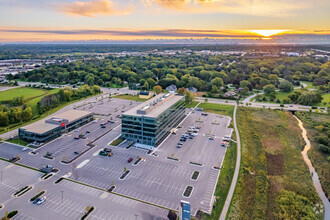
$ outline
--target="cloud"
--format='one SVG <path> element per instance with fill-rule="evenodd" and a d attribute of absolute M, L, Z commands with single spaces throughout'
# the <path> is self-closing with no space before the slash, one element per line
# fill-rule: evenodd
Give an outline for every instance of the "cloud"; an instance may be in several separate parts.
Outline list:
<path fill-rule="evenodd" d="M 108 0 L 92 0 L 86 2 L 78 1 L 71 3 L 63 3 L 59 6 L 56 8 L 61 12 L 66 13 L 72 15 L 85 16 L 90 17 L 94 17 L 98 15 L 121 15 L 130 14 L 132 11 L 132 7 L 130 4 L 127 8 L 123 9 L 118 9 L 112 1 Z"/>
<path fill-rule="evenodd" d="M 283 16 L 290 16 L 302 9 L 305 9 L 315 7 L 316 5 L 321 6 L 326 4 L 329 5 L 328 0 L 316 0 L 312 1 L 308 0 L 229 0 L 164 0 L 141 0 L 143 5 L 147 6 L 153 4 L 155 4 L 168 9 L 191 13 L 216 13 L 218 12 L 234 14 L 241 14 L 261 16 L 270 16 L 274 17 Z"/>

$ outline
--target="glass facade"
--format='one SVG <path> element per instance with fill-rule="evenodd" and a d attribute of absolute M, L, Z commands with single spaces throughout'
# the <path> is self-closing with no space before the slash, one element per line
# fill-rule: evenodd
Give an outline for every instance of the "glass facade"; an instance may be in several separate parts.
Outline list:
<path fill-rule="evenodd" d="M 185 117 L 185 103 L 183 98 L 163 112 L 156 118 L 149 117 L 146 115 L 122 115 L 122 136 L 127 139 L 133 141 L 137 143 L 149 145 L 153 146 L 157 146 L 165 139 L 172 129 L 178 125 Z"/>

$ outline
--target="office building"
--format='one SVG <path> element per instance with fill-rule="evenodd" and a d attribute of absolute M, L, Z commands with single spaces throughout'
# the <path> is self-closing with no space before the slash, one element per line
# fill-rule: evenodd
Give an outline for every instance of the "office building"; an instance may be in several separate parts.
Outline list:
<path fill-rule="evenodd" d="M 133 108 L 126 112 L 122 114 L 122 136 L 127 139 L 133 141 L 138 144 L 152 146 L 156 147 L 165 139 L 172 129 L 178 125 L 185 117 L 185 107 L 184 96 L 175 94 L 160 94 Z"/>
<path fill-rule="evenodd" d="M 35 123 L 19 128 L 18 134 L 20 139 L 26 140 L 30 142 L 34 141 L 41 142 L 46 142 L 51 140 L 60 136 L 64 133 L 75 129 L 93 120 L 93 113 L 91 112 L 79 110 L 69 110 L 54 116 L 47 119 L 41 120 Z"/>

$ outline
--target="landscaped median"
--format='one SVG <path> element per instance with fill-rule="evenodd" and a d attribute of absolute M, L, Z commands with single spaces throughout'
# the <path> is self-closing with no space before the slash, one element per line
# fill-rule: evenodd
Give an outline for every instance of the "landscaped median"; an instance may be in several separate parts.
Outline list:
<path fill-rule="evenodd" d="M 11 219 L 18 214 L 18 211 L 16 210 L 12 211 L 8 213 L 7 211 L 5 215 L 5 216 L 0 219 L 4 220 L 8 220 Z"/>
<path fill-rule="evenodd" d="M 42 191 L 40 192 L 36 195 L 30 199 L 30 202 L 32 202 L 44 194 L 46 191 Z"/>
<path fill-rule="evenodd" d="M 87 206 L 85 210 L 86 212 L 85 213 L 81 218 L 81 220 L 83 220 L 87 218 L 95 209 L 93 206 L 89 207 L 91 206 Z"/>
<path fill-rule="evenodd" d="M 22 188 L 14 193 L 14 197 L 18 197 L 24 194 L 33 188 L 31 187 L 33 186 L 26 186 Z"/>

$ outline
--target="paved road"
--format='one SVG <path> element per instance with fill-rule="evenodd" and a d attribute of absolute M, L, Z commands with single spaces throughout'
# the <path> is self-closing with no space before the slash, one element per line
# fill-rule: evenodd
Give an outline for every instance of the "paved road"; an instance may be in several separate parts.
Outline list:
<path fill-rule="evenodd" d="M 233 195 L 237 182 L 240 167 L 241 155 L 241 149 L 240 138 L 237 126 L 236 117 L 237 110 L 237 106 L 235 106 L 233 118 L 234 126 L 236 132 L 237 144 L 237 154 L 236 165 L 234 174 L 233 178 L 228 194 L 223 208 L 219 219 L 221 220 L 225 220 Z"/>
<path fill-rule="evenodd" d="M 295 111 L 307 111 L 311 110 L 314 112 L 316 111 L 310 106 L 306 106 L 295 104 L 284 104 L 284 107 L 280 107 L 280 104 L 266 103 L 250 102 L 246 102 L 244 103 L 245 100 L 248 100 L 249 97 L 243 101 L 244 105 L 241 105 L 247 107 L 262 108 L 279 109 L 281 109 Z M 212 98 L 208 98 L 207 97 L 209 103 L 223 104 L 226 105 L 236 105 L 236 101 L 230 100 L 216 99 Z M 196 101 L 203 101 L 207 98 L 198 97 L 196 97 Z M 323 109 L 323 113 L 325 113 L 328 111 L 325 109 Z M 247 106 L 246 103 L 249 103 L 249 105 Z M 251 96 L 255 96 L 255 93 L 254 95 Z M 252 98 L 254 97 L 249 96 Z"/>

